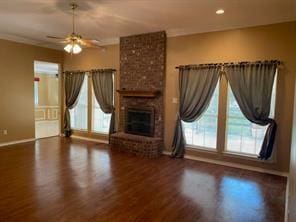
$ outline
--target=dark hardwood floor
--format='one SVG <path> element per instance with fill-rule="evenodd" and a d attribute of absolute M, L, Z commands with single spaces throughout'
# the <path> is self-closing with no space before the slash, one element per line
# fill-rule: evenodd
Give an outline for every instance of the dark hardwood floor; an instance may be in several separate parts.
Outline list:
<path fill-rule="evenodd" d="M 109 151 L 108 146 L 96 143 L 64 138 L 56 137 L 29 143 L 0 148 L 0 221 L 72 221 L 117 221 L 121 222 L 136 221 L 142 222 L 167 221 L 225 221 L 229 222 L 258 221 L 279 222 L 284 220 L 285 195 L 286 179 L 282 177 L 259 173 L 189 160 L 171 159 L 166 156 L 152 160 Z"/>

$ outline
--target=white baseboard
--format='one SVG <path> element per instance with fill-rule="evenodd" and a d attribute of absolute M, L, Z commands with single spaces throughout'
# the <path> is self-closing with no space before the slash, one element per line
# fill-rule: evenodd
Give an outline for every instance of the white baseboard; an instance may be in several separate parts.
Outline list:
<path fill-rule="evenodd" d="M 190 155 L 185 155 L 184 158 L 187 159 L 200 161 L 209 163 L 221 165 L 230 167 L 242 169 L 259 172 L 264 173 L 266 173 L 281 176 L 288 177 L 288 172 L 282 172 L 274 170 L 270 170 L 262 168 L 250 166 L 245 165 L 241 164 L 226 162 L 227 161 L 216 160 L 200 157 L 198 157 Z M 166 155 L 171 155 L 171 153 L 167 151 L 163 151 L 163 154 Z"/>
<path fill-rule="evenodd" d="M 37 140 L 34 138 L 29 138 L 31 139 L 27 139 L 14 141 L 2 143 L 0 143 L 0 147 L 8 146 L 17 144 L 31 142 Z"/>
<path fill-rule="evenodd" d="M 289 191 L 290 193 L 289 186 L 289 182 L 290 184 L 289 179 L 289 175 L 287 179 L 286 191 L 286 195 L 285 210 L 285 220 L 283 221 L 288 222 L 289 212 L 289 195 L 290 197 Z"/>
<path fill-rule="evenodd" d="M 107 140 L 103 140 L 91 138 L 85 137 L 80 136 L 72 135 L 71 138 L 83 140 L 94 142 L 100 143 L 109 144 L 109 141 Z"/>

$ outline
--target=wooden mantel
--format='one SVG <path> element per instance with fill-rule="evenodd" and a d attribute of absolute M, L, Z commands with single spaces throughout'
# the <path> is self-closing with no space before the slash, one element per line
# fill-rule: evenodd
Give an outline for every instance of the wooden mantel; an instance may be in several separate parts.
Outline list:
<path fill-rule="evenodd" d="M 117 90 L 117 92 L 121 95 L 125 97 L 146 97 L 153 98 L 158 96 L 159 94 L 160 96 L 160 91 L 158 90 Z"/>

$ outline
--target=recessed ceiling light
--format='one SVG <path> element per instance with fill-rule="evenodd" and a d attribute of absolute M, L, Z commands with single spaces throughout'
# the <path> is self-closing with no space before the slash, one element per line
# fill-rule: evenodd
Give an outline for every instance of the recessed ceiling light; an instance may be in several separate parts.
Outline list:
<path fill-rule="evenodd" d="M 224 10 L 222 9 L 220 9 L 216 11 L 217 12 L 215 13 L 219 15 L 224 14 Z"/>

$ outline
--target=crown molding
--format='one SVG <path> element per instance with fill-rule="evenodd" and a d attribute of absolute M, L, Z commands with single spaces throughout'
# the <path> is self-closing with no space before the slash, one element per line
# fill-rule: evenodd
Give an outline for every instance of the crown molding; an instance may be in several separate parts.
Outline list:
<path fill-rule="evenodd" d="M 215 28 L 203 30 L 193 29 L 174 29 L 166 30 L 167 37 L 174 37 L 192 35 L 197 34 L 208 33 L 225 31 L 229 31 L 239 29 L 251 28 L 256 27 L 263 26 L 274 25 L 283 23 L 296 22 L 296 15 L 295 18 L 291 19 L 289 19 L 277 22 L 267 23 L 260 23 L 249 25 L 236 25 L 230 26 L 223 28 Z"/>
<path fill-rule="evenodd" d="M 63 51 L 62 50 L 60 47 L 55 44 L 54 44 L 47 42 L 39 40 L 35 40 L 28 38 L 15 35 L 8 34 L 4 33 L 0 33 L 0 39 L 14 42 L 26 44 L 40 47 L 52 49 L 59 50 Z"/>
<path fill-rule="evenodd" d="M 287 19 L 287 20 L 274 23 L 262 23 L 254 25 L 235 26 L 222 28 L 216 28 L 203 30 L 193 29 L 170 29 L 166 30 L 167 38 L 174 37 L 192 35 L 197 34 L 214 32 L 223 31 L 231 31 L 231 30 L 247 28 L 261 26 L 270 25 L 289 22 L 295 22 L 296 20 L 296 16 L 295 19 Z M 27 44 L 41 47 L 53 49 L 62 51 L 63 49 L 62 47 L 56 44 L 47 41 L 28 38 L 21 36 L 4 33 L 0 33 L 0 39 Z M 111 38 L 101 39 L 100 41 L 100 45 L 104 46 L 108 45 L 112 45 L 119 44 L 120 42 L 120 37 L 114 37 L 116 38 Z M 144 34 L 142 33 L 137 33 L 140 34 Z"/>
<path fill-rule="evenodd" d="M 3 33 L 0 32 L 0 39 L 14 42 L 26 44 L 40 47 L 53 49 L 63 51 L 63 49 L 62 47 L 58 45 L 53 43 L 40 40 L 36 40 L 20 36 Z M 105 39 L 100 41 L 100 45 L 104 46 L 106 45 L 110 45 L 119 44 L 119 38 L 108 38 L 110 39 Z"/>

